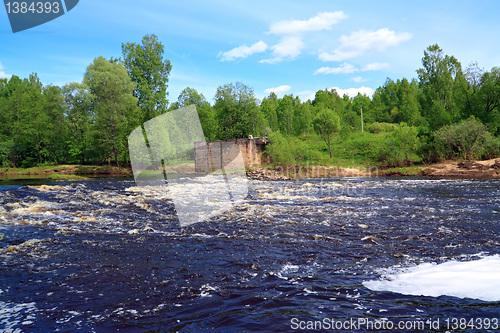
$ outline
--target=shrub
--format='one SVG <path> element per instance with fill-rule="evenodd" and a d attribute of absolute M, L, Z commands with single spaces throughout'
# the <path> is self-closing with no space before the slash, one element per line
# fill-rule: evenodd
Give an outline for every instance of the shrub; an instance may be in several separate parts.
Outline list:
<path fill-rule="evenodd" d="M 411 165 L 417 156 L 416 154 L 420 146 L 420 141 L 418 137 L 417 129 L 415 127 L 409 126 L 405 123 L 401 123 L 393 133 L 384 148 L 380 151 L 379 160 L 388 166 L 405 166 Z"/>
<path fill-rule="evenodd" d="M 435 139 L 437 143 L 445 147 L 445 148 L 450 155 L 468 160 L 469 159 L 476 159 L 484 157 L 498 156 L 498 152 L 500 148 L 499 140 L 490 133 L 485 125 L 472 116 L 470 118 L 459 123 L 445 126 L 438 130 L 435 134 Z"/>
<path fill-rule="evenodd" d="M 266 152 L 271 159 L 271 162 L 278 165 L 288 165 L 299 164 L 306 161 L 316 161 L 320 159 L 321 155 L 319 152 L 309 149 L 306 144 L 296 137 L 287 137 L 278 132 L 276 132 L 269 135 L 270 143 L 266 147 Z"/>
<path fill-rule="evenodd" d="M 399 127 L 395 124 L 374 122 L 374 123 L 368 125 L 367 128 L 370 133 L 375 133 L 373 134 L 384 132 L 391 132 L 397 129 Z"/>

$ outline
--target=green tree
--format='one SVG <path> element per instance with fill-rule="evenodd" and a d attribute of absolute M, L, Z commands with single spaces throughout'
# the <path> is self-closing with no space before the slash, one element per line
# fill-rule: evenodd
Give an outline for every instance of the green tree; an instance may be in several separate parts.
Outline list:
<path fill-rule="evenodd" d="M 296 99 L 291 95 L 286 95 L 281 99 L 279 99 L 276 111 L 278 120 L 279 127 L 281 132 L 287 135 L 291 135 L 293 130 L 294 121 L 295 109 L 298 103 Z"/>
<path fill-rule="evenodd" d="M 338 114 L 330 109 L 325 108 L 317 114 L 313 121 L 313 125 L 315 130 L 321 137 L 324 140 L 328 147 L 331 159 L 332 155 L 331 144 L 333 134 L 340 131 L 340 118 Z"/>
<path fill-rule="evenodd" d="M 276 94 L 272 91 L 269 96 L 265 97 L 262 101 L 260 107 L 261 112 L 264 116 L 268 124 L 271 131 L 279 131 L 279 128 L 277 112 L 278 99 Z"/>
<path fill-rule="evenodd" d="M 42 134 L 43 149 L 46 155 L 42 160 L 57 163 L 64 161 L 67 158 L 66 145 L 67 130 L 64 113 L 64 100 L 61 87 L 49 85 L 44 87 L 42 92 L 43 96 L 43 108 L 44 120 L 38 125 L 40 126 L 39 130 Z"/>
<path fill-rule="evenodd" d="M 197 111 L 205 136 L 207 140 L 215 140 L 217 135 L 217 126 L 214 109 L 210 105 L 208 101 L 205 98 L 203 94 L 199 93 L 193 88 L 187 87 L 179 94 L 177 103 L 176 104 L 177 108 L 188 106 L 195 104 Z"/>
<path fill-rule="evenodd" d="M 402 79 L 397 81 L 398 109 L 399 111 L 396 120 L 396 122 L 400 123 L 404 122 L 409 124 L 411 126 L 417 125 L 422 123 L 422 119 L 420 109 L 420 105 L 418 99 L 418 83 L 413 79 L 411 83 L 405 78 Z"/>
<path fill-rule="evenodd" d="M 394 138 L 397 144 L 404 154 L 405 160 L 405 165 L 409 165 L 411 162 L 410 158 L 410 154 L 416 152 L 418 145 L 418 134 L 415 128 L 416 127 L 408 126 L 404 121 L 394 133 Z"/>
<path fill-rule="evenodd" d="M 372 122 L 373 120 L 371 108 L 372 108 L 371 103 L 371 101 L 369 97 L 360 93 L 358 93 L 358 95 L 351 99 L 350 108 L 358 117 L 359 115 L 359 119 L 361 122 L 361 108 L 363 111 L 363 122 L 364 124 Z M 360 124 L 359 127 L 361 127 Z"/>
<path fill-rule="evenodd" d="M 313 118 L 312 113 L 313 115 L 313 107 L 310 101 L 302 103 L 295 108 L 295 113 L 294 120 L 295 118 L 294 135 L 305 135 L 311 133 L 313 130 L 312 122 Z"/>
<path fill-rule="evenodd" d="M 91 131 L 95 118 L 92 109 L 95 97 L 90 91 L 89 87 L 85 84 L 73 83 L 65 85 L 62 89 L 63 95 L 65 102 L 65 107 L 66 119 L 69 135 L 67 143 L 70 155 L 82 164 L 88 163 L 92 155 L 92 142 Z"/>
<path fill-rule="evenodd" d="M 137 84 L 133 94 L 138 100 L 138 104 L 142 111 L 142 122 L 147 121 L 165 112 L 168 104 L 167 95 L 168 77 L 172 67 L 169 60 L 164 60 L 164 46 L 159 42 L 157 36 L 153 35 L 145 35 L 142 40 L 142 44 L 130 43 L 122 44 L 123 63 L 133 81 Z"/>
<path fill-rule="evenodd" d="M 219 133 L 218 137 L 221 139 L 240 138 L 244 138 L 250 135 L 259 136 L 265 128 L 265 120 L 257 104 L 257 100 L 252 89 L 240 82 L 233 84 L 228 84 L 218 87 L 216 94 L 214 98 L 215 102 L 214 107 L 218 123 Z"/>
<path fill-rule="evenodd" d="M 99 163 L 113 159 L 116 164 L 119 165 L 119 158 L 128 159 L 128 153 L 127 138 L 129 134 L 139 123 L 139 114 L 137 104 L 137 100 L 133 95 L 135 86 L 128 75 L 126 70 L 121 63 L 111 62 L 102 57 L 97 57 L 92 64 L 88 66 L 85 74 L 83 83 L 88 86 L 91 94 L 95 96 L 92 112 L 94 113 L 95 123 L 93 127 L 93 131 L 96 142 L 96 147 L 100 153 Z"/>
<path fill-rule="evenodd" d="M 326 89 L 324 90 L 320 90 L 316 92 L 314 100 L 312 101 L 312 105 L 315 106 L 318 111 L 324 109 L 322 108 L 327 108 L 333 110 L 339 110 L 339 113 L 341 113 L 345 107 L 346 101 L 341 97 L 340 97 L 335 89 L 330 90 Z"/>
<path fill-rule="evenodd" d="M 485 123 L 489 124 L 489 126 L 494 133 L 500 133 L 500 67 L 494 67 L 491 71 L 483 74 L 481 78 L 481 86 L 479 92 L 479 98 L 480 100 L 478 109 L 476 114 L 479 119 Z"/>
<path fill-rule="evenodd" d="M 444 125 L 458 121 L 460 117 L 459 109 L 456 104 L 457 98 L 456 92 L 457 90 L 456 82 L 460 81 L 463 76 L 461 65 L 456 58 L 452 56 L 444 55 L 443 50 L 436 44 L 428 47 L 424 52 L 424 56 L 422 59 L 423 68 L 417 70 L 420 88 L 422 89 L 422 98 L 421 102 L 423 114 L 432 129 L 437 129 Z"/>
<path fill-rule="evenodd" d="M 370 114 L 368 123 L 373 121 L 374 122 L 391 122 L 390 112 L 385 111 L 387 108 L 384 102 L 383 98 L 386 97 L 382 95 L 384 95 L 383 86 L 376 89 L 372 99 Z"/>

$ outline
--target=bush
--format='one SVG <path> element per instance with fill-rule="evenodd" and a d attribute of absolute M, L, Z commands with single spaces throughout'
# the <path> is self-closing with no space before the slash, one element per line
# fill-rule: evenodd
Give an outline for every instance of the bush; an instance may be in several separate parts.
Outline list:
<path fill-rule="evenodd" d="M 380 152 L 379 157 L 379 161 L 383 162 L 387 166 L 409 166 L 419 157 L 415 154 L 418 152 L 420 145 L 420 141 L 418 137 L 418 133 L 416 127 L 409 126 L 405 123 L 401 123 L 393 133 L 385 146 Z"/>
<path fill-rule="evenodd" d="M 447 125 L 438 130 L 435 134 L 435 139 L 437 143 L 444 147 L 450 157 L 458 157 L 466 160 L 471 159 L 479 159 L 483 157 L 497 157 L 500 149 L 500 141 L 487 131 L 486 126 L 471 115 L 470 118 L 457 124 Z"/>
<path fill-rule="evenodd" d="M 278 132 L 269 135 L 270 143 L 266 147 L 266 152 L 271 159 L 271 162 L 278 165 L 293 165 L 308 161 L 316 161 L 321 158 L 321 154 L 308 148 L 306 144 L 296 137 L 287 137 Z"/>
<path fill-rule="evenodd" d="M 373 134 L 384 132 L 390 132 L 394 131 L 399 127 L 395 124 L 374 122 L 374 123 L 368 125 L 367 128 L 370 133 L 375 133 Z"/>

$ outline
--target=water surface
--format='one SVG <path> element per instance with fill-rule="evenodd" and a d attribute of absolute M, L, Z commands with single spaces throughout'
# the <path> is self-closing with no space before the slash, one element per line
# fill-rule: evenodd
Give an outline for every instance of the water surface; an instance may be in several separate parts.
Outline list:
<path fill-rule="evenodd" d="M 327 318 L 341 321 L 353 318 L 414 322 L 441 319 L 438 331 L 450 331 L 444 321 L 448 318 L 500 318 L 500 300 L 486 301 L 479 297 L 423 296 L 380 290 L 370 290 L 365 282 L 382 280 L 387 271 L 414 267 L 427 263 L 467 262 L 500 255 L 500 180 L 358 179 L 343 179 L 273 182 L 252 181 L 248 198 L 233 209 L 205 222 L 180 229 L 171 199 L 159 188 L 138 188 L 130 178 L 68 182 L 40 180 L 0 182 L 0 257 L 0 328 L 7 332 L 166 332 L 170 331 L 193 332 L 209 331 L 226 332 L 290 332 L 293 320 L 310 321 Z M 481 332 L 494 330 L 468 328 L 454 331 Z"/>

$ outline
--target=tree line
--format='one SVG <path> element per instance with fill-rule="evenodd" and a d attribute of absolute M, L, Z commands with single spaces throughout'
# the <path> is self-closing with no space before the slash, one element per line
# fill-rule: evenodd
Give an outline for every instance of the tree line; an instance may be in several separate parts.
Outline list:
<path fill-rule="evenodd" d="M 129 161 L 127 139 L 132 130 L 146 121 L 166 112 L 195 103 L 207 141 L 256 136 L 270 136 L 275 144 L 268 150 L 276 162 L 287 162 L 279 158 L 280 150 L 297 142 L 299 138 L 316 137 L 324 142 L 332 157 L 331 142 L 337 138 L 347 138 L 363 129 L 372 133 L 390 132 L 386 147 L 380 151 L 380 160 L 388 164 L 411 163 L 411 156 L 418 155 L 422 160 L 431 162 L 450 157 L 473 158 L 498 156 L 500 147 L 498 139 L 500 132 L 500 68 L 495 67 L 489 71 L 482 70 L 476 62 L 464 69 L 456 58 L 446 55 L 438 45 L 432 45 L 424 51 L 421 68 L 417 70 L 417 79 L 389 79 L 370 97 L 359 94 L 355 97 L 339 96 L 334 89 L 317 90 L 313 100 L 301 101 L 298 96 L 286 95 L 280 98 L 273 93 L 259 101 L 251 87 L 239 82 L 219 86 L 211 104 L 201 93 L 190 87 L 184 89 L 175 102 L 169 103 L 167 99 L 168 77 L 172 67 L 169 60 L 164 59 L 164 48 L 155 35 L 145 35 L 140 43 L 122 43 L 122 57 L 107 59 L 99 56 L 88 66 L 81 83 L 70 83 L 60 87 L 42 84 L 35 73 L 24 79 L 14 76 L 9 79 L 0 79 L 0 165 L 7 167 L 25 167 L 56 163 L 102 164 L 128 165 Z"/>

